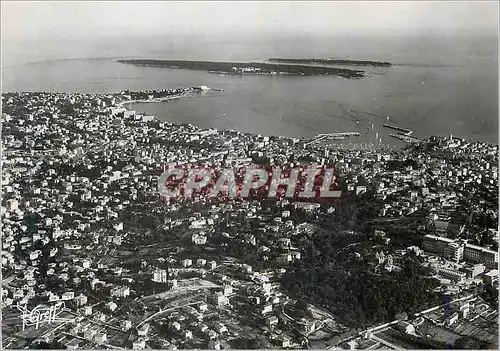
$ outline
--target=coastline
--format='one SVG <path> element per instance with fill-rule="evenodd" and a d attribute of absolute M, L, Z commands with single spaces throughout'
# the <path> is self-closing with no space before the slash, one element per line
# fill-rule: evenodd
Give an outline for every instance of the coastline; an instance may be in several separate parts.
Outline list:
<path fill-rule="evenodd" d="M 283 91 L 284 101 L 289 104 L 296 100 L 293 89 L 303 85 L 305 94 L 300 99 L 305 108 L 317 110 L 325 127 L 317 130 L 331 131 L 326 117 L 342 116 L 345 121 L 340 121 L 339 130 L 351 130 L 343 127 L 352 118 L 376 120 L 377 116 L 355 112 L 356 117 L 350 117 L 351 111 L 344 118 L 342 108 L 337 102 L 360 111 L 369 111 L 381 116 L 393 116 L 399 125 L 415 130 L 416 135 L 455 135 L 494 144 L 498 144 L 498 130 L 497 111 L 491 107 L 493 87 L 487 81 L 477 88 L 473 85 L 460 87 L 458 97 L 448 96 L 444 99 L 439 98 L 439 91 L 446 92 L 445 86 L 452 83 L 451 79 L 467 79 L 468 73 L 457 72 L 453 69 L 433 69 L 434 75 L 424 78 L 428 68 L 400 67 L 404 60 L 395 58 L 394 69 L 374 69 L 375 74 L 366 80 L 347 80 L 321 76 L 312 77 L 276 76 L 251 76 L 219 75 L 198 71 L 151 68 L 139 68 L 132 65 L 118 65 L 115 60 L 92 60 L 82 68 L 80 61 L 68 61 L 60 69 L 67 70 L 66 76 L 52 74 L 52 70 L 59 70 L 59 65 L 51 65 L 27 68 L 22 72 L 10 72 L 11 79 L 4 79 L 5 92 L 25 91 L 45 91 L 75 93 L 115 93 L 125 89 L 136 91 L 150 89 L 159 89 L 203 83 L 214 87 L 224 84 L 231 98 L 222 97 L 224 109 L 231 109 L 230 113 L 247 113 L 253 117 L 265 116 L 265 107 L 276 109 L 280 105 L 270 97 L 275 88 Z M 185 112 L 173 105 L 143 107 L 145 111 L 167 117 L 170 111 L 175 111 L 174 119 L 181 123 L 188 121 L 196 123 L 197 119 L 190 118 L 191 107 L 205 111 L 201 99 L 177 104 L 187 106 Z M 295 125 L 296 133 L 284 133 L 288 135 L 311 136 L 311 128 L 301 125 L 300 108 L 286 107 L 294 114 L 289 117 Z M 256 103 L 255 110 L 250 110 L 247 96 L 234 88 L 243 83 L 248 86 L 247 93 L 257 97 L 260 91 L 267 92 Z M 99 83 L 95 88 L 83 73 L 83 69 L 95 69 Z M 434 119 L 433 106 L 444 112 L 456 111 Z M 246 130 L 243 123 L 235 121 L 228 128 Z M 35 82 L 27 76 L 40 72 L 40 81 Z M 113 73 L 115 69 L 124 75 L 118 81 Z M 314 116 L 308 116 L 308 126 L 314 125 Z M 362 97 L 374 95 L 378 99 L 372 101 Z M 211 106 L 206 111 L 216 113 L 218 108 Z M 199 125 L 210 126 L 211 122 L 203 122 Z M 222 120 L 214 124 L 222 128 Z M 280 134 L 280 129 L 270 132 L 274 134 Z M 398 145 L 403 143 L 398 140 L 393 140 Z M 214 118 L 220 118 L 219 114 L 214 114 Z M 302 53 L 299 57 L 308 57 Z M 264 129 L 256 132 L 268 132 Z M 14 73 L 19 77 L 14 80 Z M 471 84 L 475 82 L 470 76 Z M 469 98 L 462 97 L 466 93 Z M 334 128 L 337 123 L 332 121 Z"/>
<path fill-rule="evenodd" d="M 448 135 L 435 135 L 413 136 L 413 131 L 404 127 L 393 125 L 383 124 L 379 125 L 385 129 L 391 129 L 398 130 L 400 133 L 392 133 L 388 135 L 388 139 L 383 142 L 374 142 L 363 140 L 355 141 L 350 138 L 340 137 L 334 135 L 349 134 L 354 138 L 361 136 L 360 132 L 338 131 L 327 133 L 320 133 L 313 136 L 291 136 L 276 134 L 267 134 L 260 132 L 249 132 L 226 128 L 201 126 L 192 122 L 185 122 L 166 120 L 160 119 L 157 113 L 149 113 L 132 109 L 128 106 L 135 103 L 158 103 L 167 102 L 171 100 L 177 100 L 197 93 L 224 90 L 215 88 L 210 88 L 206 86 L 190 87 L 166 90 L 160 90 L 140 91 L 132 92 L 137 94 L 171 92 L 175 92 L 167 96 L 153 98 L 124 100 L 117 102 L 115 106 L 124 108 L 128 111 L 133 111 L 139 114 L 143 114 L 153 118 L 158 121 L 164 122 L 174 125 L 191 125 L 200 130 L 215 130 L 218 132 L 236 132 L 247 135 L 262 135 L 270 137 L 301 140 L 306 146 L 313 145 L 322 145 L 329 148 L 344 148 L 348 147 L 360 149 L 367 148 L 372 148 L 390 150 L 399 150 L 411 145 L 426 143 L 432 136 L 441 137 L 448 137 Z M 496 144 L 479 140 L 469 137 L 454 137 L 454 139 L 475 143 L 476 142 L 492 145 Z M 316 143 L 320 139 L 325 139 L 326 144 Z M 390 140 L 394 141 L 399 140 L 402 144 L 393 144 Z M 116 96 L 123 97 L 123 93 L 116 93 Z"/>
<path fill-rule="evenodd" d="M 126 110 L 130 110 L 124 105 L 127 105 L 135 103 L 157 103 L 166 102 L 171 100 L 175 100 L 179 99 L 183 97 L 188 94 L 184 94 L 182 95 L 176 96 L 172 96 L 160 98 L 149 99 L 129 100 L 122 101 L 117 104 L 118 107 L 123 107 L 128 109 Z"/>
<path fill-rule="evenodd" d="M 345 137 L 337 139 L 334 137 L 328 137 L 327 140 L 340 141 L 339 143 L 330 144 L 328 147 L 333 149 L 338 148 L 374 149 L 393 150 L 404 148 L 409 143 L 399 146 L 389 143 L 358 142 L 354 141 L 350 138 L 349 143 Z M 116 105 L 118 107 L 122 107 L 129 111 L 133 111 L 137 114 L 146 114 L 145 112 L 135 110 L 131 109 L 129 105 L 136 103 L 158 103 L 167 102 L 171 100 L 177 100 L 200 92 L 193 89 L 193 87 L 187 87 L 182 89 L 181 93 L 164 97 L 149 99 L 139 99 L 119 101 Z M 247 132 L 225 128 L 207 127 L 199 126 L 190 122 L 176 122 L 160 119 L 157 114 L 147 114 L 151 117 L 155 120 L 179 126 L 185 124 L 191 125 L 200 130 L 215 130 L 218 132 L 236 132 L 247 135 L 259 135 L 262 133 L 257 133 Z M 312 144 L 318 145 L 316 142 L 319 137 L 323 138 L 327 135 L 320 133 L 313 136 L 295 136 L 297 137 L 271 134 L 266 136 L 287 139 L 296 139 L 300 140 L 304 143 L 304 147 L 313 148 Z M 329 133 L 330 134 L 353 134 L 352 137 L 357 137 L 361 134 L 357 132 L 344 132 L 340 131 Z M 217 91 L 220 89 L 212 88 L 204 91 Z M 425 141 L 424 137 L 419 141 Z"/>
<path fill-rule="evenodd" d="M 280 58 L 275 57 L 267 60 L 270 62 L 282 63 L 291 64 L 308 64 L 331 65 L 359 66 L 387 67 L 393 66 L 390 62 L 384 61 L 359 60 L 339 59 L 328 58 L 324 59 L 312 58 Z"/>

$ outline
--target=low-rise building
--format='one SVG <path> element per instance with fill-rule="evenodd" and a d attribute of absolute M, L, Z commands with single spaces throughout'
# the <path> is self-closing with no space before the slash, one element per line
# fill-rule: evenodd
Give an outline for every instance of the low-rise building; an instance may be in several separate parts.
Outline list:
<path fill-rule="evenodd" d="M 147 336 L 148 332 L 149 332 L 150 326 L 148 323 L 145 323 L 143 324 L 137 328 L 137 332 L 139 336 Z"/>
<path fill-rule="evenodd" d="M 132 322 L 129 320 L 123 320 L 121 323 L 121 329 L 125 331 L 129 330 L 132 326 Z"/>
<path fill-rule="evenodd" d="M 473 278 L 481 274 L 485 271 L 486 268 L 484 264 L 475 264 L 475 265 L 467 267 L 465 267 L 461 270 L 466 274 L 467 277 Z"/>
<path fill-rule="evenodd" d="M 94 337 L 94 341 L 98 344 L 105 344 L 107 341 L 107 334 L 105 333 L 97 333 Z"/>
<path fill-rule="evenodd" d="M 214 304 L 218 306 L 222 306 L 228 304 L 229 300 L 228 300 L 227 296 L 225 296 L 223 292 L 217 292 L 211 296 L 211 300 Z"/>
<path fill-rule="evenodd" d="M 139 338 L 133 342 L 132 347 L 134 349 L 144 349 L 146 346 L 145 340 L 143 338 Z"/>
<path fill-rule="evenodd" d="M 279 321 L 279 320 L 277 316 L 271 316 L 267 318 L 266 319 L 266 325 L 269 327 L 273 327 L 277 325 Z"/>
<path fill-rule="evenodd" d="M 438 274 L 445 278 L 458 282 L 460 282 L 464 280 L 466 276 L 465 272 L 460 272 L 456 270 L 450 269 L 442 268 L 438 270 Z"/>
<path fill-rule="evenodd" d="M 484 274 L 484 280 L 485 284 L 493 286 L 499 279 L 499 270 L 495 269 L 494 270 L 490 270 L 490 271 Z"/>

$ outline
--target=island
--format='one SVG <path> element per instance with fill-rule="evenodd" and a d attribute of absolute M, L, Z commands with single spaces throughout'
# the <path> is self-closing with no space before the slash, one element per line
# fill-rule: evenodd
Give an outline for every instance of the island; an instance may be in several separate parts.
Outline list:
<path fill-rule="evenodd" d="M 282 63 L 301 64 L 306 64 L 341 65 L 362 66 L 391 67 L 391 62 L 386 62 L 363 60 L 356 60 L 338 59 L 328 58 L 324 59 L 308 58 L 271 58 L 267 61 L 272 62 Z"/>
<path fill-rule="evenodd" d="M 170 60 L 146 59 L 125 59 L 116 61 L 118 62 L 140 66 L 160 67 L 208 71 L 212 73 L 245 75 L 243 74 L 262 75 L 294 75 L 311 76 L 315 75 L 334 76 L 339 76 L 345 78 L 364 78 L 364 72 L 359 70 L 346 69 L 330 67 L 307 65 L 285 64 L 278 64 L 254 62 L 245 63 L 243 62 L 224 62 L 202 61 Z"/>

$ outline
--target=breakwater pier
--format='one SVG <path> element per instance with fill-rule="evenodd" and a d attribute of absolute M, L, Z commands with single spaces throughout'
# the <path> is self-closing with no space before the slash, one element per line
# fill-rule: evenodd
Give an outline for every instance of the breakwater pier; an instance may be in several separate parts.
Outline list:
<path fill-rule="evenodd" d="M 402 132 L 404 132 L 401 134 L 407 135 L 411 135 L 413 132 L 414 131 L 404 128 L 389 124 L 383 124 L 383 128 L 384 127 L 395 130 Z"/>
<path fill-rule="evenodd" d="M 335 132 L 333 133 L 326 133 L 318 134 L 314 139 L 310 141 L 305 143 L 304 146 L 306 146 L 313 143 L 316 143 L 322 140 L 327 139 L 329 138 L 338 140 L 342 139 L 346 137 L 356 136 L 360 136 L 360 132 Z"/>

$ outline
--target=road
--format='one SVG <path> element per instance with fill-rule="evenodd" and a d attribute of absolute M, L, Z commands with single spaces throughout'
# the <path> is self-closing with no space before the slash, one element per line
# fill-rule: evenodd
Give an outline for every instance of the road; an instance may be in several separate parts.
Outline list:
<path fill-rule="evenodd" d="M 454 303 L 459 301 L 468 300 L 473 301 L 477 299 L 478 298 L 473 296 L 472 294 L 465 297 L 459 298 L 458 298 L 447 303 L 442 304 L 423 311 L 415 314 L 416 317 L 431 312 L 440 308 L 442 308 L 449 304 Z"/>
<path fill-rule="evenodd" d="M 371 335 L 370 338 L 371 339 L 378 342 L 379 343 L 391 348 L 392 349 L 401 350 L 402 348 L 387 341 L 375 335 Z"/>

